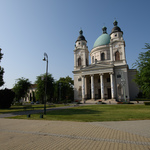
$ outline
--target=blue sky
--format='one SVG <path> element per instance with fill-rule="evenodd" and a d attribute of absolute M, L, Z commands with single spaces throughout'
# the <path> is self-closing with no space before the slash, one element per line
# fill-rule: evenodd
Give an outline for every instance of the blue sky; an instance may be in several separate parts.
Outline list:
<path fill-rule="evenodd" d="M 46 72 L 46 63 L 42 61 L 45 51 L 48 55 L 49 59 L 49 65 L 48 70 L 57 81 L 61 77 L 69 76 L 73 78 L 74 54 L 73 52 L 75 43 L 79 34 L 80 27 L 83 31 L 85 38 L 90 52 L 95 41 L 102 33 L 102 28 L 105 24 L 107 28 L 107 32 L 110 33 L 113 27 L 113 22 L 116 17 L 118 25 L 124 33 L 123 36 L 126 43 L 126 58 L 130 68 L 138 57 L 139 53 L 143 51 L 145 43 L 150 43 L 150 20 L 149 18 L 150 12 L 149 8 L 150 4 L 149 0 L 138 1 L 136 0 L 107 0 L 103 1 L 99 0 L 0 0 L 0 46 L 4 55 L 0 64 L 5 70 L 4 78 L 5 84 L 2 88 L 12 88 L 15 83 L 15 80 L 22 77 L 27 78 L 34 84 L 37 75 L 38 76 Z"/>

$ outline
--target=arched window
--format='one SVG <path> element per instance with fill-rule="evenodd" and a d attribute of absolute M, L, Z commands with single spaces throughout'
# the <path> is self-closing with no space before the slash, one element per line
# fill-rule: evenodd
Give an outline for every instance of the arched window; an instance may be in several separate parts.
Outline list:
<path fill-rule="evenodd" d="M 117 51 L 115 54 L 115 60 L 118 61 L 120 60 L 120 53 Z"/>
<path fill-rule="evenodd" d="M 81 58 L 79 56 L 78 61 L 78 66 L 81 66 Z"/>
<path fill-rule="evenodd" d="M 101 60 L 105 60 L 105 54 L 103 53 L 101 53 Z"/>

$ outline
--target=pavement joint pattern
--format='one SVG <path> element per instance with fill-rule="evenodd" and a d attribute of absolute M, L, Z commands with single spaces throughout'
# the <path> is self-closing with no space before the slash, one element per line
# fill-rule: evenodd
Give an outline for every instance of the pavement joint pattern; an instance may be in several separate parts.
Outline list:
<path fill-rule="evenodd" d="M 95 122 L 82 122 L 60 121 L 52 121 L 36 120 L 8 119 L 0 118 L 0 149 L 5 150 L 10 150 L 8 149 L 17 150 L 31 150 L 29 149 L 35 150 L 76 150 L 111 150 L 150 150 L 150 133 L 149 128 L 150 120 L 134 121 L 129 121 Z"/>
<path fill-rule="evenodd" d="M 1 130 L 0 128 L 0 132 L 11 132 L 16 133 L 31 134 L 40 135 L 49 136 L 53 136 L 66 138 L 77 139 L 89 140 L 96 141 L 103 141 L 112 142 L 123 143 L 127 143 L 139 145 L 150 145 L 150 142 L 140 142 L 132 141 L 122 140 L 110 139 L 96 138 L 87 137 L 75 136 L 69 135 L 55 134 L 45 133 L 31 132 L 20 131 L 14 130 Z"/>

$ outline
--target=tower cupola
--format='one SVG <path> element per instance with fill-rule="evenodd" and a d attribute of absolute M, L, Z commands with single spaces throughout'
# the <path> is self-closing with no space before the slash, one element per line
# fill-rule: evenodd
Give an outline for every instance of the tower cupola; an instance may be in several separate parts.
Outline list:
<path fill-rule="evenodd" d="M 87 44 L 86 46 L 87 42 L 84 36 L 83 35 L 83 31 L 81 29 L 79 32 L 79 35 L 76 41 L 76 46 L 75 44 L 76 48 L 87 48 Z"/>
<path fill-rule="evenodd" d="M 123 33 L 120 28 L 121 27 L 116 26 L 118 25 L 118 22 L 115 20 L 113 23 L 114 26 L 111 32 L 111 34 L 117 32 L 121 32 L 123 35 Z"/>
<path fill-rule="evenodd" d="M 79 41 L 86 41 L 87 42 L 84 36 L 83 35 L 83 31 L 81 29 L 79 32 L 79 35 L 80 33 L 79 37 L 78 37 L 76 42 Z"/>
<path fill-rule="evenodd" d="M 114 27 L 112 29 L 111 34 L 110 32 L 111 40 L 122 39 L 123 39 L 122 35 L 123 37 L 123 32 L 119 26 L 118 28 L 118 22 L 115 20 L 113 23 Z"/>

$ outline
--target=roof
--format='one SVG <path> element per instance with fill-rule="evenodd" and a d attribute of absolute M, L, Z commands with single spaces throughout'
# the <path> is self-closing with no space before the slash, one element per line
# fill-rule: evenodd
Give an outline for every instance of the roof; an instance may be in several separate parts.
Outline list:
<path fill-rule="evenodd" d="M 82 40 L 86 41 L 85 37 L 83 35 L 83 31 L 81 29 L 79 32 L 79 35 L 80 33 L 79 38 L 78 36 L 76 43 L 78 41 L 82 41 Z"/>
<path fill-rule="evenodd" d="M 122 32 L 123 33 L 120 28 L 120 27 L 117 26 L 118 22 L 115 20 L 113 24 L 114 24 L 114 26 L 111 32 L 111 34 L 117 32 Z"/>
<path fill-rule="evenodd" d="M 107 28 L 105 26 L 101 29 L 103 30 L 103 34 L 98 37 L 95 42 L 93 48 L 104 45 L 108 45 L 110 42 L 110 36 L 111 35 L 107 34 Z"/>

